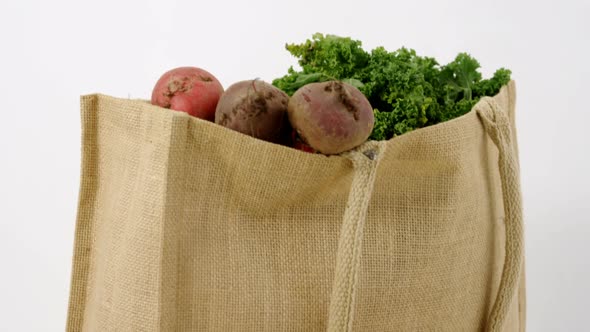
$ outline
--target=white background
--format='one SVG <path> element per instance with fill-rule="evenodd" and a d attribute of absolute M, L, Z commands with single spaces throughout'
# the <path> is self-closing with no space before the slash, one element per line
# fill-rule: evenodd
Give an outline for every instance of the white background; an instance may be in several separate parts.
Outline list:
<path fill-rule="evenodd" d="M 79 95 L 100 92 L 120 97 L 149 98 L 154 83 L 162 72 L 181 65 L 199 66 L 215 74 L 226 88 L 234 81 L 259 77 L 268 81 L 283 74 L 295 61 L 284 49 L 285 42 L 302 42 L 316 32 L 337 34 L 362 40 L 366 49 L 381 45 L 392 50 L 404 45 L 446 63 L 459 52 L 468 51 L 481 62 L 485 76 L 502 65 L 511 69 L 518 89 L 517 120 L 525 211 L 528 306 L 528 331 L 588 331 L 590 324 L 590 269 L 587 256 L 590 248 L 590 166 L 589 149 L 590 113 L 588 102 L 590 46 L 589 1 L 475 1 L 471 0 L 429 1 L 307 1 L 288 2 L 253 0 L 245 1 L 130 1 L 94 1 L 1 1 L 0 11 L 0 331 L 60 331 L 65 328 L 80 167 L 80 134 Z"/>

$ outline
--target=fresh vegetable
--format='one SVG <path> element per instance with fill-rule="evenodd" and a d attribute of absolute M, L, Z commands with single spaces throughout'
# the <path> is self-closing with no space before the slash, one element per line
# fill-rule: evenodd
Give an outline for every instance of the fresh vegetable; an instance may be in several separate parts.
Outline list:
<path fill-rule="evenodd" d="M 294 148 L 304 152 L 315 153 L 317 153 L 317 151 L 310 146 L 304 142 L 300 140 L 298 140 L 294 142 L 293 145 Z"/>
<path fill-rule="evenodd" d="M 210 121 L 214 121 L 216 106 L 223 92 L 223 88 L 219 81 L 210 73 L 201 68 L 193 67 L 180 67 L 171 70 L 163 74 L 157 82 L 152 93 L 151 103 L 163 107 L 179 111 L 185 112 L 193 116 Z"/>
<path fill-rule="evenodd" d="M 217 106 L 214 122 L 223 126 L 254 137 L 271 142 L 285 144 L 287 143 L 291 132 L 287 112 L 287 108 L 289 99 L 288 95 L 279 89 L 266 82 L 257 79 L 238 82 L 230 86 L 221 97 Z"/>
<path fill-rule="evenodd" d="M 307 84 L 297 90 L 290 99 L 288 106 L 288 112 L 290 123 L 297 132 L 299 137 L 312 148 L 324 154 L 337 154 L 351 149 L 365 142 L 368 138 L 373 128 L 374 122 L 373 110 L 367 98 L 356 88 L 349 84 L 338 81 L 329 81 L 325 82 Z"/>
<path fill-rule="evenodd" d="M 370 139 L 385 140 L 421 127 L 432 125 L 458 117 L 468 112 L 482 96 L 492 96 L 499 92 L 500 88 L 510 81 L 511 72 L 505 68 L 498 69 L 490 79 L 483 79 L 479 71 L 480 65 L 475 59 L 466 53 L 461 53 L 451 62 L 442 66 L 433 58 L 418 55 L 413 49 L 403 48 L 390 52 L 379 46 L 370 52 L 363 51 L 361 42 L 350 38 L 331 35 L 314 34 L 312 39 L 300 44 L 287 44 L 286 49 L 298 59 L 301 70 L 297 72 L 292 66 L 286 75 L 273 81 L 273 84 L 290 95 L 306 84 L 334 80 L 340 80 L 356 87 L 366 96 L 374 109 L 375 123 Z"/>
<path fill-rule="evenodd" d="M 291 140 L 292 144 L 291 146 L 296 149 L 306 152 L 314 153 L 318 152 L 315 150 L 301 139 L 296 130 L 292 130 Z"/>

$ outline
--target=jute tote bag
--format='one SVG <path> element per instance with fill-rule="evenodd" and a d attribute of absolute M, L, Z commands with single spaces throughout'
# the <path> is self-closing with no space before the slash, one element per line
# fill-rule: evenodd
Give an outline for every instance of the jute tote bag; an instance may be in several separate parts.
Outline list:
<path fill-rule="evenodd" d="M 152 106 L 148 102 L 97 95 L 81 96 L 83 134 L 82 171 L 67 331 L 525 331 L 525 304 L 522 215 L 514 121 L 515 90 L 513 81 L 492 98 L 483 98 L 471 112 L 459 118 L 380 142 L 369 142 L 355 150 L 336 156 L 316 155 L 261 141 L 179 112 Z"/>

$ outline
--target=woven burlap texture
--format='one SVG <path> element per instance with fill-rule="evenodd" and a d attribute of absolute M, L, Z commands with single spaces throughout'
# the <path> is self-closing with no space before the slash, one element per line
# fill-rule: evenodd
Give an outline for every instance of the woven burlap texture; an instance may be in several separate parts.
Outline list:
<path fill-rule="evenodd" d="M 482 99 L 470 113 L 451 121 L 417 130 L 384 142 L 369 142 L 355 150 L 338 156 L 315 155 L 258 140 L 184 114 L 160 108 L 141 100 L 120 99 L 98 94 L 82 96 L 82 169 L 67 331 L 525 331 L 525 296 L 522 217 L 517 146 L 514 122 L 515 86 L 512 81 L 495 97 Z"/>

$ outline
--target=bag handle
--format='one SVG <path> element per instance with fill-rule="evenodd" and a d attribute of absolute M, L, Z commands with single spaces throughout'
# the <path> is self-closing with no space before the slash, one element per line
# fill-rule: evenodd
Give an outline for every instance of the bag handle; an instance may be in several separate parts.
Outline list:
<path fill-rule="evenodd" d="M 336 259 L 336 265 L 330 304 L 327 331 L 331 332 L 352 331 L 353 312 L 356 292 L 364 226 L 371 196 L 375 180 L 378 163 L 385 149 L 385 142 L 369 141 L 358 148 L 342 155 L 352 161 L 354 173 L 341 228 Z"/>
<path fill-rule="evenodd" d="M 503 270 L 497 295 L 488 319 L 486 331 L 491 332 L 497 332 L 501 331 L 519 284 L 523 259 L 523 224 L 522 201 L 520 189 L 519 168 L 514 147 L 510 123 L 506 112 L 490 97 L 483 97 L 477 106 L 477 113 L 481 120 L 485 130 L 497 147 L 499 152 L 499 158 L 498 163 L 503 197 L 505 232 L 505 256 Z"/>
<path fill-rule="evenodd" d="M 374 184 L 378 162 L 387 146 L 382 142 L 369 141 L 357 149 L 344 155 L 352 161 L 355 170 L 341 228 L 336 261 L 335 274 L 330 302 L 327 332 L 352 331 L 353 312 L 360 262 L 363 232 L 370 199 Z M 503 197 L 505 232 L 505 261 L 497 295 L 488 319 L 486 332 L 501 332 L 509 310 L 512 300 L 518 287 L 523 257 L 523 231 L 522 208 L 518 163 L 512 140 L 511 126 L 507 115 L 492 97 L 483 97 L 478 104 L 476 111 L 482 122 L 485 130 L 500 151 L 498 163 Z"/>

